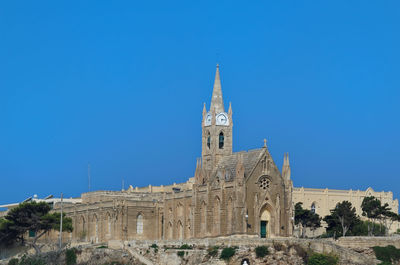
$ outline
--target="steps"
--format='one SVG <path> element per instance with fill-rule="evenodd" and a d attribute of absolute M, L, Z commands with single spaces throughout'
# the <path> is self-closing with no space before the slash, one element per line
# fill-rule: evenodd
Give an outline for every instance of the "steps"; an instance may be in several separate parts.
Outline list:
<path fill-rule="evenodd" d="M 131 247 L 126 247 L 126 249 L 130 254 L 141 262 L 145 264 L 146 265 L 155 265 L 154 263 L 142 255 L 140 254 L 135 250 Z"/>

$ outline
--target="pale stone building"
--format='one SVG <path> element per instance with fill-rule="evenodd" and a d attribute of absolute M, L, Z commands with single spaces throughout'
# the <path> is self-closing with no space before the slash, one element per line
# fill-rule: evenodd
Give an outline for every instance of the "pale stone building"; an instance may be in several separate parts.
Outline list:
<path fill-rule="evenodd" d="M 112 192 L 104 191 L 91 192 L 82 194 L 82 203 L 64 207 L 64 211 L 73 219 L 75 229 L 72 238 L 96 242 L 117 239 L 127 240 L 134 239 L 173 239 L 196 238 L 251 234 L 263 237 L 292 236 L 293 223 L 292 182 L 290 178 L 290 168 L 288 162 L 284 167 L 283 174 L 279 171 L 267 148 L 266 141 L 262 148 L 239 152 L 233 152 L 233 118 L 231 104 L 226 112 L 223 101 L 219 70 L 217 66 L 210 108 L 203 107 L 202 132 L 202 155 L 198 160 L 194 176 L 185 183 L 168 186 L 138 188 Z"/>
<path fill-rule="evenodd" d="M 201 122 L 202 134 L 202 155 L 198 158 L 194 176 L 185 183 L 175 184 L 167 186 L 130 187 L 124 191 L 99 191 L 84 193 L 70 204 L 64 205 L 64 211 L 73 219 L 74 231 L 67 238 L 77 241 L 103 242 L 113 239 L 121 240 L 144 239 L 180 239 L 214 237 L 236 235 L 252 235 L 262 237 L 285 237 L 293 235 L 293 210 L 295 203 L 302 202 L 305 208 L 311 209 L 323 217 L 340 201 L 349 200 L 357 209 L 357 213 L 361 215 L 360 203 L 365 196 L 374 195 L 384 203 L 388 202 L 393 211 L 398 212 L 398 201 L 393 199 L 392 192 L 375 192 L 371 189 L 363 191 L 293 188 L 288 154 L 285 154 L 281 173 L 270 154 L 265 139 L 263 147 L 254 150 L 233 152 L 233 117 L 231 104 L 226 113 L 223 101 L 219 70 L 217 66 L 210 108 L 203 107 L 203 118 Z M 59 204 L 56 204 L 54 210 L 59 209 Z"/>

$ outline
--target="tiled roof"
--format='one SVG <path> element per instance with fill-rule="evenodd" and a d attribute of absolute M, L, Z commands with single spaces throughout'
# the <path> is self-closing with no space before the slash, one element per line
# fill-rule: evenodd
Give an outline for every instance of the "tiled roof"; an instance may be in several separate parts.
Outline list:
<path fill-rule="evenodd" d="M 234 153 L 228 156 L 224 156 L 219 162 L 216 168 L 212 175 L 215 176 L 219 169 L 226 169 L 226 179 L 233 179 L 236 174 L 236 168 L 240 153 L 242 155 L 246 178 L 251 172 L 256 165 L 259 160 L 266 150 L 265 148 L 256 149 L 247 151 L 243 151 Z"/>

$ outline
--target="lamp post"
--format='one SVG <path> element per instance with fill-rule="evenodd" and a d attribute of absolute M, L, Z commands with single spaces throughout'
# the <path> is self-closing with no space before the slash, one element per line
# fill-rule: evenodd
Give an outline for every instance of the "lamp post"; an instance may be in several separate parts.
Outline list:
<path fill-rule="evenodd" d="M 61 211 L 60 216 L 60 233 L 59 246 L 61 250 L 62 248 L 62 233 L 63 217 L 63 193 L 61 193 L 61 208 L 60 213 Z"/>
<path fill-rule="evenodd" d="M 251 226 L 248 221 L 249 218 L 248 211 L 247 209 L 245 217 L 246 221 L 246 235 L 248 231 L 248 228 L 252 227 Z"/>

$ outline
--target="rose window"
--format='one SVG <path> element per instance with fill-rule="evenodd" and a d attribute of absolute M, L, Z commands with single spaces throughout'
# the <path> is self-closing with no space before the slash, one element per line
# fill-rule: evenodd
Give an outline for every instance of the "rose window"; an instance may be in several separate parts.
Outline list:
<path fill-rule="evenodd" d="M 269 189 L 270 185 L 270 180 L 266 177 L 262 177 L 261 179 L 260 177 L 259 183 L 259 187 L 265 190 L 268 189 Z"/>

